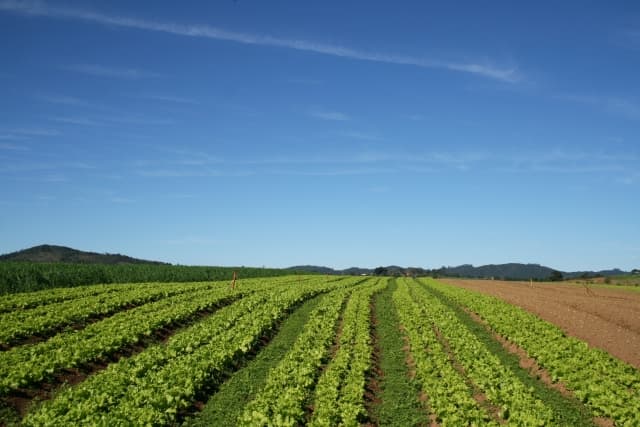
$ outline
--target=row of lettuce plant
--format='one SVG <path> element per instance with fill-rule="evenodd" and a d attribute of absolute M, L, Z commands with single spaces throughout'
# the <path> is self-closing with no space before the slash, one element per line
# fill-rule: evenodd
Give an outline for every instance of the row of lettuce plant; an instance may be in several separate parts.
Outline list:
<path fill-rule="evenodd" d="M 45 341 L 16 347 L 4 352 L 0 352 L 0 397 L 14 390 L 44 381 L 65 368 L 72 368 L 105 358 L 126 346 L 135 345 L 158 330 L 189 318 L 199 312 L 204 311 L 241 297 L 242 295 L 262 290 L 268 290 L 287 282 L 277 281 L 271 284 L 272 279 L 252 279 L 244 282 L 242 286 L 232 290 L 227 287 L 214 286 L 210 289 L 205 289 L 181 294 L 118 313 L 101 321 L 91 324 L 79 331 L 66 331 L 56 335 Z"/>
<path fill-rule="evenodd" d="M 640 371 L 599 349 L 589 347 L 585 342 L 568 336 L 559 328 L 516 306 L 507 303 L 499 299 L 472 291 L 446 285 L 428 279 L 423 282 L 479 315 L 494 331 L 523 349 L 543 367 L 549 371 L 553 381 L 560 381 L 590 408 L 594 416 L 604 416 L 615 420 L 616 425 L 631 426 L 640 425 Z"/>
<path fill-rule="evenodd" d="M 321 278 L 293 286 L 282 286 L 249 295 L 222 309 L 174 335 L 166 344 L 152 346 L 135 356 L 121 359 L 77 386 L 59 392 L 56 398 L 43 404 L 23 420 L 24 425 L 126 425 L 134 420 L 138 425 L 164 425 L 174 422 L 179 412 L 189 407 L 198 393 L 206 387 L 220 382 L 241 356 L 253 349 L 260 337 L 269 332 L 290 309 L 305 299 L 322 292 L 341 286 L 341 282 L 327 282 Z"/>
<path fill-rule="evenodd" d="M 183 282 L 159 282 L 100 284 L 74 287 L 53 288 L 30 292 L 25 292 L 3 295 L 0 301 L 0 313 L 4 313 L 20 309 L 27 309 L 65 301 L 115 292 L 127 292 L 143 286 L 159 287 L 170 287 L 187 283 Z M 312 276 L 281 276 L 271 277 L 269 281 L 264 283 L 274 284 L 309 280 Z M 261 278 L 250 278 L 237 281 L 240 286 L 243 282 L 251 283 Z M 205 282 L 188 282 L 192 286 L 197 287 L 203 284 L 211 284 L 211 281 Z M 212 283 L 218 283 L 222 285 L 228 284 L 230 282 L 218 280 Z"/>
<path fill-rule="evenodd" d="M 117 292 L 113 292 L 84 297 L 36 307 L 29 309 L 19 309 L 0 315 L 0 345 L 14 344 L 17 340 L 34 335 L 41 335 L 46 334 L 71 324 L 84 322 L 93 317 L 109 315 L 125 308 L 139 305 L 201 288 L 208 288 L 212 285 L 195 285 L 175 284 L 160 286 L 146 284 L 133 287 Z"/>
<path fill-rule="evenodd" d="M 238 422 L 241 426 L 293 426 L 305 423 L 305 413 L 304 404 L 309 399 L 321 366 L 327 357 L 329 348 L 335 338 L 335 327 L 345 301 L 354 290 L 352 287 L 335 291 L 325 296 L 311 314 L 302 332 L 291 349 L 277 366 L 269 373 L 265 386 L 246 407 Z M 364 282 L 361 287 L 373 285 L 371 279 Z"/>
<path fill-rule="evenodd" d="M 366 411 L 364 397 L 367 374 L 371 368 L 372 346 L 370 332 L 370 318 L 371 310 L 370 305 L 372 296 L 387 286 L 387 279 L 378 281 L 376 285 L 367 287 L 353 292 L 344 311 L 342 323 L 342 329 L 338 343 L 338 350 L 318 380 L 314 393 L 313 414 L 309 426 L 358 426 L 361 422 L 366 420 Z"/>
<path fill-rule="evenodd" d="M 190 316 L 199 311 L 219 304 L 223 301 L 232 299 L 229 291 L 205 290 L 198 292 L 184 294 L 142 306 L 135 309 L 118 313 L 102 321 L 90 325 L 86 328 L 79 331 L 72 330 L 58 334 L 46 341 L 15 347 L 5 352 L 0 353 L 0 395 L 6 394 L 13 390 L 46 381 L 65 368 L 72 368 L 105 358 L 126 346 L 136 344 L 156 330 Z"/>
<path fill-rule="evenodd" d="M 460 426 L 465 425 L 496 425 L 485 410 L 479 406 L 477 401 L 473 397 L 472 391 L 461 374 L 454 368 L 444 347 L 439 341 L 433 326 L 433 320 L 429 312 L 430 306 L 416 303 L 410 295 L 407 280 L 397 280 L 398 286 L 392 297 L 401 324 L 407 337 L 411 356 L 415 364 L 415 374 L 423 392 L 427 396 L 429 409 L 440 425 Z"/>
<path fill-rule="evenodd" d="M 533 395 L 532 391 L 508 368 L 504 366 L 498 357 L 492 353 L 480 339 L 465 326 L 452 309 L 448 307 L 436 296 L 412 281 L 409 285 L 409 291 L 418 304 L 426 307 L 425 314 L 448 342 L 453 356 L 460 364 L 466 374 L 486 396 L 488 400 L 500 408 L 498 416 L 516 425 L 529 426 L 553 425 L 555 417 L 553 411 Z"/>
<path fill-rule="evenodd" d="M 139 286 L 142 284 L 102 284 L 72 288 L 55 288 L 31 292 L 4 295 L 0 301 L 0 314 L 18 309 L 25 309 L 58 302 L 118 291 L 125 291 Z"/>

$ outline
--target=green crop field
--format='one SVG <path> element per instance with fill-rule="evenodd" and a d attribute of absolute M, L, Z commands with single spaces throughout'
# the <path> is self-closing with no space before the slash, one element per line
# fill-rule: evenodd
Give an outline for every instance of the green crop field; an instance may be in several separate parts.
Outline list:
<path fill-rule="evenodd" d="M 89 285 L 4 295 L 0 301 L 0 417 L 4 425 L 51 426 L 94 425 L 98 426 L 161 425 L 320 426 L 392 425 L 397 426 L 557 426 L 640 426 L 640 370 L 563 333 L 558 327 L 501 300 L 430 279 L 305 275 L 240 279 L 233 287 L 229 281 Z M 522 363 L 524 359 L 536 362 L 537 371 Z"/>

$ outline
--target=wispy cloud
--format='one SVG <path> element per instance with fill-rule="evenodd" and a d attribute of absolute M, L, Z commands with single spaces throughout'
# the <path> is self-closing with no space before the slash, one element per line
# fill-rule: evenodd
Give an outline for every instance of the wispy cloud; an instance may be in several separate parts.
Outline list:
<path fill-rule="evenodd" d="M 397 172 L 398 169 L 386 167 L 384 168 L 343 168 L 335 169 L 313 170 L 286 170 L 282 169 L 278 170 L 272 170 L 266 171 L 267 174 L 280 175 L 303 176 L 335 177 L 340 176 L 365 175 L 370 175 L 389 174 Z"/>
<path fill-rule="evenodd" d="M 111 203 L 120 204 L 128 204 L 135 203 L 135 200 L 128 198 L 116 196 L 113 196 L 108 199 Z"/>
<path fill-rule="evenodd" d="M 291 83 L 310 86 L 316 86 L 320 85 L 324 82 L 323 81 L 318 79 L 302 78 L 292 78 L 288 80 Z"/>
<path fill-rule="evenodd" d="M 29 151 L 29 148 L 21 145 L 9 143 L 0 143 L 0 150 L 15 151 Z M 1 140 L 1 136 L 0 134 L 0 138 Z"/>
<path fill-rule="evenodd" d="M 67 182 L 70 180 L 65 175 L 56 173 L 57 174 L 49 174 L 44 176 L 41 180 L 41 181 L 49 183 L 58 183 Z"/>
<path fill-rule="evenodd" d="M 479 170 L 498 174 L 585 175 L 597 176 L 627 184 L 634 183 L 638 180 L 637 170 L 640 166 L 640 153 L 633 151 L 624 152 L 618 151 L 582 151 L 576 148 L 559 148 L 524 152 L 484 152 L 471 150 L 445 151 L 366 150 L 345 152 L 328 155 L 322 153 L 298 155 L 292 154 L 236 158 L 217 157 L 207 153 L 165 149 L 163 156 L 148 160 L 136 162 L 128 169 L 130 173 L 149 178 L 205 178 L 280 175 L 320 177 L 359 175 L 466 173 Z"/>
<path fill-rule="evenodd" d="M 196 100 L 191 98 L 174 96 L 164 95 L 137 95 L 136 98 L 145 100 L 167 102 L 171 103 L 184 104 L 190 104 L 195 105 L 200 103 Z"/>
<path fill-rule="evenodd" d="M 195 150 L 187 148 L 160 147 L 156 148 L 162 153 L 171 155 L 171 160 L 164 164 L 177 165 L 195 166 L 210 165 L 218 165 L 226 161 L 225 159 L 200 150 Z M 150 161 L 145 164 L 155 164 L 158 162 Z"/>
<path fill-rule="evenodd" d="M 10 133 L 3 133 L 5 134 L 0 134 L 0 140 L 9 140 L 16 141 L 28 139 L 23 135 L 18 135 Z"/>
<path fill-rule="evenodd" d="M 56 129 L 36 127 L 19 127 L 17 128 L 0 128 L 0 141 L 26 141 L 34 138 L 59 136 L 61 133 Z"/>
<path fill-rule="evenodd" d="M 581 94 L 562 94 L 555 96 L 555 98 L 574 102 L 594 107 L 607 112 L 611 114 L 633 120 L 640 120 L 640 105 L 631 99 L 609 96 L 579 95 Z"/>
<path fill-rule="evenodd" d="M 368 191 L 372 193 L 376 193 L 378 194 L 383 193 L 387 193 L 391 191 L 391 188 L 387 185 L 379 185 L 377 186 L 373 186 L 368 188 Z"/>
<path fill-rule="evenodd" d="M 380 141 L 382 138 L 377 135 L 369 133 L 357 131 L 342 131 L 344 132 L 339 132 L 340 135 L 350 138 L 355 139 L 369 141 Z"/>
<path fill-rule="evenodd" d="M 88 117 L 82 116 L 56 116 L 48 117 L 49 120 L 64 124 L 83 126 L 112 126 L 124 124 L 137 125 L 147 125 L 151 126 L 162 125 L 168 125 L 176 123 L 171 119 L 161 119 L 149 117 L 123 116 L 97 115 Z"/>
<path fill-rule="evenodd" d="M 48 202 L 55 201 L 57 198 L 55 196 L 49 195 L 38 195 L 34 197 L 36 198 L 35 199 L 40 202 Z"/>
<path fill-rule="evenodd" d="M 171 119 L 160 119 L 151 117 L 121 116 L 105 116 L 107 117 L 100 117 L 105 121 L 117 123 L 139 125 L 170 125 L 175 123 L 175 120 Z"/>
<path fill-rule="evenodd" d="M 257 174 L 253 171 L 240 171 L 234 170 L 232 171 L 222 170 L 202 169 L 192 168 L 175 168 L 171 169 L 141 169 L 136 172 L 140 176 L 151 178 L 185 178 L 202 177 L 200 178 L 209 177 L 234 177 L 249 176 Z"/>
<path fill-rule="evenodd" d="M 618 44 L 624 47 L 632 49 L 636 49 L 640 48 L 640 29 L 636 28 L 628 29 L 622 30 L 614 34 L 615 39 Z"/>
<path fill-rule="evenodd" d="M 70 64 L 72 65 L 62 66 L 63 69 L 93 76 L 100 77 L 124 79 L 131 79 L 133 80 L 138 79 L 159 77 L 162 75 L 155 73 L 138 69 L 128 68 L 110 67 L 94 64 Z"/>
<path fill-rule="evenodd" d="M 614 177 L 627 177 L 631 171 L 636 171 L 640 157 L 634 152 L 620 153 L 589 152 L 574 150 L 565 150 L 556 148 L 545 152 L 537 153 L 528 153 L 517 155 L 507 155 L 498 157 L 494 160 L 495 168 L 498 172 L 517 173 L 550 173 L 564 175 L 577 175 L 600 174 L 609 178 Z"/>
<path fill-rule="evenodd" d="M 88 163 L 78 162 L 29 162 L 15 163 L 13 162 L 8 164 L 0 164 L 0 173 L 15 173 L 22 174 L 26 172 L 51 171 L 73 171 L 92 170 L 96 167 Z"/>
<path fill-rule="evenodd" d="M 194 194 L 188 193 L 178 193 L 174 194 L 169 194 L 165 196 L 168 198 L 173 199 L 184 200 L 201 198 L 202 196 Z"/>
<path fill-rule="evenodd" d="M 629 185 L 640 183 L 640 172 L 634 172 L 636 171 L 632 172 L 629 172 L 625 174 L 624 174 L 618 178 L 618 182 L 622 184 Z"/>
<path fill-rule="evenodd" d="M 60 123 L 76 125 L 85 126 L 99 126 L 103 124 L 87 118 L 83 117 L 50 117 L 49 119 Z"/>
<path fill-rule="evenodd" d="M 308 113 L 311 117 L 323 120 L 336 121 L 346 121 L 350 120 L 350 117 L 344 113 L 339 112 L 335 111 L 317 110 L 313 110 Z"/>
<path fill-rule="evenodd" d="M 59 131 L 55 129 L 44 128 L 34 127 L 23 127 L 19 128 L 14 128 L 10 130 L 9 135 L 16 134 L 24 136 L 32 137 L 47 136 L 45 137 L 52 136 L 56 136 L 61 135 Z"/>
<path fill-rule="evenodd" d="M 86 107 L 91 105 L 90 103 L 82 99 L 70 96 L 58 95 L 38 95 L 37 98 L 50 103 L 61 105 L 82 107 Z"/>
<path fill-rule="evenodd" d="M 433 69 L 441 69 L 476 75 L 509 83 L 515 83 L 522 80 L 523 76 L 515 66 L 506 67 L 498 66 L 488 62 L 459 62 L 367 51 L 336 45 L 320 43 L 306 40 L 282 38 L 272 36 L 231 31 L 207 25 L 189 25 L 145 20 L 128 17 L 111 15 L 85 10 L 52 6 L 46 4 L 26 1 L 5 0 L 0 3 L 0 10 L 30 15 L 80 20 L 104 25 L 167 33 L 182 36 L 204 38 L 246 44 L 290 49 L 350 59 L 410 66 Z"/>
<path fill-rule="evenodd" d="M 618 114 L 626 117 L 630 119 L 636 120 L 640 119 L 640 105 L 632 101 L 627 99 L 615 98 L 606 98 L 606 106 L 607 110 L 615 114 Z"/>

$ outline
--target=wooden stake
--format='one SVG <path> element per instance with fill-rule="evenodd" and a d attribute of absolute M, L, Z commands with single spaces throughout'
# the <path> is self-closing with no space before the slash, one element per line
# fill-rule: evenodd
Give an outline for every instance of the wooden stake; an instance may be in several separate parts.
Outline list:
<path fill-rule="evenodd" d="M 233 280 L 231 285 L 231 289 L 235 289 L 236 284 L 237 274 L 235 270 L 233 273 Z"/>

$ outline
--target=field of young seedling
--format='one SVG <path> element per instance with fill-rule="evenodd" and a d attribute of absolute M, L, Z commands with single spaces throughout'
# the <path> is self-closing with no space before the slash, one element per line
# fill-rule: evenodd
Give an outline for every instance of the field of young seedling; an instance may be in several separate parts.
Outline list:
<path fill-rule="evenodd" d="M 314 275 L 243 279 L 232 285 L 228 282 L 117 284 L 74 287 L 4 295 L 0 303 L 0 424 L 38 426 L 100 425 L 105 426 L 130 425 L 352 426 L 359 425 L 432 426 L 501 425 L 534 426 L 640 426 L 640 372 L 636 367 L 590 345 L 519 306 L 487 294 L 430 279 L 327 276 Z"/>

